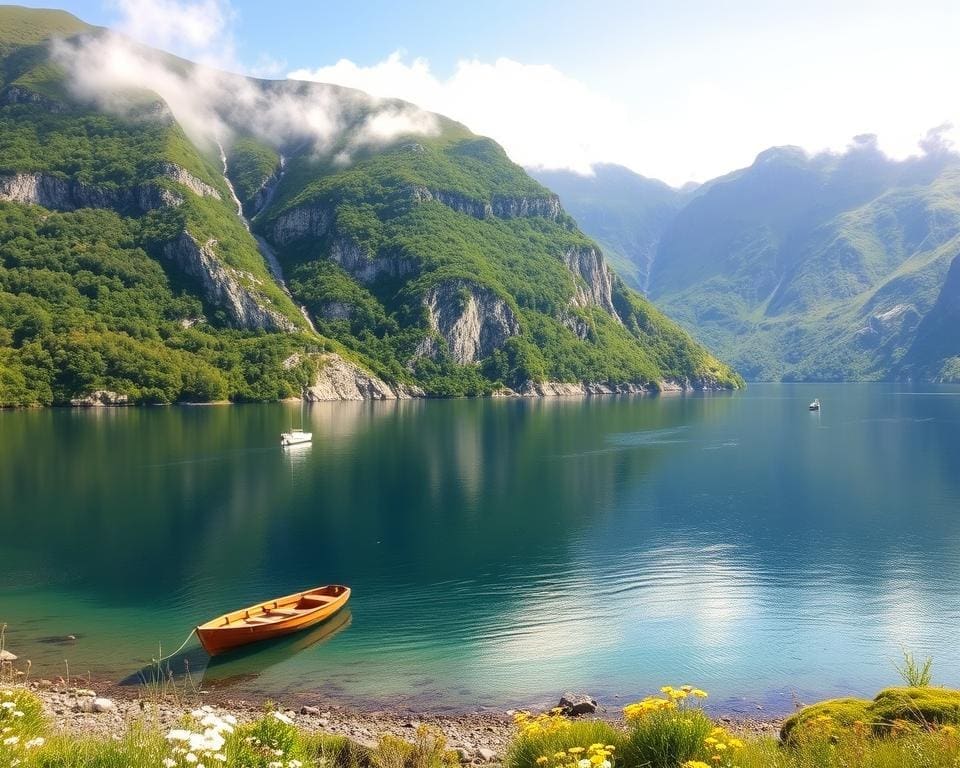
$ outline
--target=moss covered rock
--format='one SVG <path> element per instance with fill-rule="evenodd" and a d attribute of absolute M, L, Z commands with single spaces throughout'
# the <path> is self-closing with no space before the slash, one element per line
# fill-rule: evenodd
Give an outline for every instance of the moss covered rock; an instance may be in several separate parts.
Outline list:
<path fill-rule="evenodd" d="M 838 698 L 817 703 L 803 708 L 786 720 L 781 729 L 781 739 L 787 741 L 794 738 L 813 722 L 823 717 L 829 717 L 835 725 L 842 727 L 848 727 L 858 720 L 867 723 L 871 722 L 870 707 L 874 704 L 870 700 L 854 698 Z"/>
<path fill-rule="evenodd" d="M 881 691 L 875 698 L 870 707 L 871 722 L 882 727 L 899 720 L 924 724 L 960 723 L 960 690 L 935 687 L 893 687 Z"/>

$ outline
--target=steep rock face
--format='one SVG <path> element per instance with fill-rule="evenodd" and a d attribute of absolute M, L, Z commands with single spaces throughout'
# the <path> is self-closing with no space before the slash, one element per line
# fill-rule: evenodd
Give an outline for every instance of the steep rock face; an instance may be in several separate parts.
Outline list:
<path fill-rule="evenodd" d="M 511 337 L 520 334 L 520 326 L 516 316 L 510 307 L 490 289 L 466 280 L 455 279 L 444 281 L 430 289 L 424 297 L 424 304 L 427 310 L 431 330 L 446 342 L 446 348 L 451 358 L 459 364 L 471 363 L 485 358 L 501 347 Z M 440 350 L 435 337 L 431 336 L 423 342 L 417 352 L 417 356 L 436 357 Z"/>
<path fill-rule="evenodd" d="M 204 296 L 209 302 L 226 310 L 237 327 L 248 330 L 295 331 L 294 324 L 278 312 L 263 305 L 254 294 L 240 282 L 244 274 L 220 262 L 213 249 L 217 241 L 211 240 L 202 246 L 191 236 L 185 232 L 164 246 L 164 256 L 174 262 L 181 271 L 199 282 Z"/>
<path fill-rule="evenodd" d="M 345 360 L 334 352 L 321 357 L 319 361 L 319 369 L 313 384 L 306 391 L 306 400 L 313 402 L 321 401 L 362 400 L 388 400 L 407 399 L 424 396 L 423 390 L 416 387 L 408 387 L 404 385 L 391 385 L 355 364 Z"/>
<path fill-rule="evenodd" d="M 556 221 L 562 213 L 561 205 L 558 196 L 532 198 L 523 197 L 494 196 L 491 204 L 494 215 L 500 218 L 537 217 L 547 218 Z"/>
<path fill-rule="evenodd" d="M 123 212 L 144 213 L 164 207 L 174 207 L 183 203 L 183 198 L 175 192 L 155 183 L 148 182 L 129 188 L 116 188 L 93 185 L 41 173 L 19 173 L 0 176 L 0 200 L 19 203 L 40 205 L 51 210 L 68 211 L 84 208 L 104 208 Z M 177 165 L 164 163 L 161 175 L 187 187 L 199 195 L 220 197 L 217 191 Z"/>
<path fill-rule="evenodd" d="M 563 213 L 557 196 L 539 197 L 494 196 L 491 201 L 478 200 L 461 193 L 445 190 L 433 189 L 420 185 L 412 185 L 409 190 L 413 201 L 418 204 L 433 201 L 438 202 L 460 213 L 479 219 L 494 217 L 505 218 L 531 217 L 536 216 L 556 220 Z"/>
<path fill-rule="evenodd" d="M 335 211 L 332 206 L 317 204 L 297 207 L 286 212 L 280 216 L 273 222 L 269 232 L 269 239 L 278 246 L 282 247 L 308 236 L 317 237 L 322 237 L 329 232 L 335 217 Z"/>
<path fill-rule="evenodd" d="M 1 100 L 10 105 L 23 104 L 29 104 L 38 105 L 52 113 L 59 113 L 64 111 L 65 105 L 60 102 L 28 89 L 14 85 L 6 89 Z"/>
<path fill-rule="evenodd" d="M 564 263 L 578 280 L 573 302 L 575 306 L 582 308 L 592 304 L 601 308 L 619 320 L 613 302 L 613 275 L 606 263 L 600 250 L 592 246 L 571 248 L 563 254 Z"/>
<path fill-rule="evenodd" d="M 199 179 L 183 168 L 173 163 L 163 163 L 161 167 L 161 175 L 174 181 L 186 187 L 199 196 L 206 197 L 210 197 L 220 200 L 221 196 L 217 190 Z"/>
<path fill-rule="evenodd" d="M 401 277 L 413 274 L 418 267 L 413 260 L 400 256 L 374 256 L 350 239 L 337 237 L 330 246 L 329 259 L 337 264 L 360 283 L 371 283 L 382 276 Z"/>
<path fill-rule="evenodd" d="M 261 212 L 271 201 L 281 177 L 282 172 L 278 170 L 263 181 L 255 192 L 248 200 L 244 202 L 244 210 L 247 217 L 252 218 Z"/>

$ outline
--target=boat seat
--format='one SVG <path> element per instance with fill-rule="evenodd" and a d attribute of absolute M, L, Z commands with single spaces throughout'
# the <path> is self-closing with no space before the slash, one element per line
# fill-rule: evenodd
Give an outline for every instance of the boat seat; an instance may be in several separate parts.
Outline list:
<path fill-rule="evenodd" d="M 277 609 L 268 609 L 265 611 L 265 615 L 272 616 L 293 616 L 297 615 L 297 612 L 293 610 Z"/>
<path fill-rule="evenodd" d="M 243 619 L 244 623 L 249 624 L 261 624 L 270 623 L 269 621 L 261 618 L 256 618 L 250 617 L 252 618 L 247 618 Z"/>
<path fill-rule="evenodd" d="M 304 595 L 299 602 L 315 605 L 323 605 L 334 601 L 335 598 L 328 596 L 324 596 Z"/>

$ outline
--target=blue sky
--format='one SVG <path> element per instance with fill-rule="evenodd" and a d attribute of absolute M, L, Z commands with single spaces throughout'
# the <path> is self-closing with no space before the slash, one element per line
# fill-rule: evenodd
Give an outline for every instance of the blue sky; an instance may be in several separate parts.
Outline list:
<path fill-rule="evenodd" d="M 954 80 L 960 66 L 960 3 L 955 0 L 806 2 L 581 1 L 456 3 L 452 2 L 252 2 L 245 0 L 64 0 L 61 6 L 90 22 L 115 27 L 146 42 L 230 69 L 274 77 L 290 75 L 339 82 L 386 96 L 398 96 L 451 116 L 500 141 L 519 163 L 586 170 L 596 161 L 618 162 L 674 184 L 706 179 L 747 164 L 768 145 L 793 143 L 812 151 L 844 148 L 854 134 L 877 133 L 881 147 L 898 158 L 913 152 L 926 130 L 946 122 L 960 122 L 960 98 Z M 209 34 L 191 35 L 192 25 L 210 26 Z"/>

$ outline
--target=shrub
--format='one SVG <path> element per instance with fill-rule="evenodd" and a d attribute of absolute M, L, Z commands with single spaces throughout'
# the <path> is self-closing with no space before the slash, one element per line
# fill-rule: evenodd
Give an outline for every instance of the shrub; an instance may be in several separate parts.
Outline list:
<path fill-rule="evenodd" d="M 661 688 L 662 696 L 653 696 L 624 707 L 624 715 L 630 727 L 624 742 L 621 756 L 626 766 L 649 766 L 653 768 L 672 768 L 705 752 L 710 745 L 707 739 L 713 737 L 714 744 L 718 743 L 718 736 L 724 733 L 721 729 L 714 730 L 711 722 L 698 706 L 690 706 L 689 701 L 708 697 L 706 692 L 688 685 L 676 689 L 668 685 Z M 720 751 L 727 750 L 725 745 Z"/>
<path fill-rule="evenodd" d="M 663 710 L 651 712 L 640 720 L 633 723 L 624 741 L 620 756 L 624 765 L 632 768 L 643 766 L 654 768 L 671 768 L 704 753 L 705 742 L 714 727 L 708 717 L 699 709 L 683 710 Z"/>
<path fill-rule="evenodd" d="M 904 651 L 904 661 L 902 665 L 894 665 L 901 678 L 907 686 L 914 687 L 922 687 L 930 685 L 932 678 L 932 657 L 927 657 L 922 663 L 917 662 L 912 652 L 908 651 Z"/>
<path fill-rule="evenodd" d="M 534 717 L 521 712 L 516 719 L 518 734 L 510 745 L 504 759 L 504 765 L 508 768 L 540 768 L 546 763 L 555 764 L 571 755 L 585 754 L 591 745 L 600 745 L 614 748 L 609 751 L 616 755 L 622 745 L 623 735 L 609 723 L 595 720 L 570 720 L 555 712 Z M 570 753 L 571 749 L 582 751 Z"/>
<path fill-rule="evenodd" d="M 445 737 L 437 730 L 422 726 L 417 731 L 415 741 L 411 743 L 391 735 L 383 735 L 376 746 L 369 754 L 371 768 L 445 768 L 459 765 L 458 754 L 447 750 Z"/>

